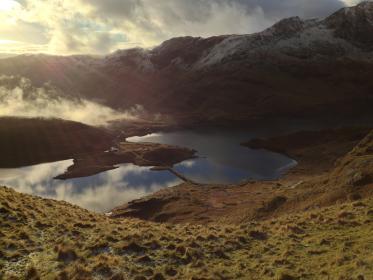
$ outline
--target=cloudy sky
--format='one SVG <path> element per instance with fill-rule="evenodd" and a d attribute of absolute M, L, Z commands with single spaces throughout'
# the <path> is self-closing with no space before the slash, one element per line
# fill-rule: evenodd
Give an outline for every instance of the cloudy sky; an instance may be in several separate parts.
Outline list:
<path fill-rule="evenodd" d="M 282 18 L 297 15 L 303 18 L 323 17 L 343 6 L 355 4 L 361 0 L 0 0 L 0 53 L 20 53 L 41 52 L 55 54 L 77 54 L 81 53 L 102 54 L 110 52 L 120 48 L 128 48 L 136 46 L 145 47 L 150 47 L 172 37 L 189 35 L 206 37 L 211 35 L 249 33 L 262 30 Z"/>

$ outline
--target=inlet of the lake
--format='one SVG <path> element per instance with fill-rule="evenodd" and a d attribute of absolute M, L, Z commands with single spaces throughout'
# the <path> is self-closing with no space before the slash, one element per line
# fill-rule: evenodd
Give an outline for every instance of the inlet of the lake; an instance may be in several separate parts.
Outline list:
<path fill-rule="evenodd" d="M 0 185 L 11 187 L 20 192 L 31 194 L 53 199 L 64 200 L 90 210 L 101 212 L 105 212 L 128 201 L 139 198 L 164 188 L 181 184 L 181 180 L 168 171 L 154 171 L 149 167 L 141 167 L 130 164 L 120 164 L 117 169 L 101 173 L 93 176 L 62 181 L 53 179 L 57 175 L 64 173 L 68 166 L 72 165 L 72 160 L 40 164 L 32 166 L 10 169 L 0 169 Z M 239 144 L 259 135 L 256 133 L 233 129 L 204 129 L 199 130 L 188 129 L 172 132 L 155 133 L 139 137 L 131 137 L 126 141 L 135 142 L 150 142 L 175 145 L 190 148 L 197 151 L 197 158 L 184 161 L 174 166 L 174 170 L 191 180 L 203 184 L 234 184 L 249 180 L 267 180 L 276 179 L 290 168 L 295 165 L 295 161 L 283 155 L 264 150 L 252 150 Z"/>

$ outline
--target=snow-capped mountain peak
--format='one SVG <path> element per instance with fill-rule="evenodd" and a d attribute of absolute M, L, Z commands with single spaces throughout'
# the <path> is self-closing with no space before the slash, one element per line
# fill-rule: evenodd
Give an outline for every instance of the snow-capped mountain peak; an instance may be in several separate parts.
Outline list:
<path fill-rule="evenodd" d="M 292 17 L 281 20 L 265 30 L 254 34 L 244 35 L 227 35 L 208 38 L 181 37 L 168 40 L 152 50 L 140 49 L 120 50 L 104 58 L 104 65 L 113 65 L 117 67 L 128 67 L 140 72 L 150 72 L 167 68 L 183 70 L 198 70 L 222 64 L 226 65 L 230 63 L 243 62 L 251 64 L 259 63 L 264 55 L 277 56 L 301 59 L 310 59 L 326 57 L 346 57 L 356 59 L 373 59 L 373 1 L 365 1 L 356 6 L 341 9 L 325 19 L 314 19 L 304 20 L 298 17 Z"/>
<path fill-rule="evenodd" d="M 330 16 L 324 21 L 327 26 L 333 30 L 336 37 L 342 38 L 358 46 L 369 50 L 373 50 L 373 1 L 367 1 L 363 2 L 356 6 L 342 9 Z"/>
<path fill-rule="evenodd" d="M 132 48 L 134 49 L 119 50 L 105 57 L 103 61 L 103 65 L 110 65 L 120 67 L 129 67 L 134 70 L 143 71 L 145 72 L 154 70 L 154 66 L 151 61 L 151 56 L 148 50 L 141 48 Z"/>

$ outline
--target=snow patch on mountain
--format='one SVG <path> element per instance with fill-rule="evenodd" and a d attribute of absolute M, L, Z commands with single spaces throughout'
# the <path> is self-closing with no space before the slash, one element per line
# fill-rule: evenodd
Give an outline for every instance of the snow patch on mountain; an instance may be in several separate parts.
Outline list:
<path fill-rule="evenodd" d="M 245 36 L 236 35 L 232 35 L 224 40 L 213 48 L 209 53 L 196 64 L 196 68 L 201 68 L 205 66 L 209 66 L 220 62 L 225 58 L 230 56 L 234 54 L 240 50 L 244 45 L 245 47 L 245 41 L 247 41 L 247 37 L 246 39 Z"/>
<path fill-rule="evenodd" d="M 325 19 L 317 19 L 303 20 L 298 17 L 293 17 L 282 20 L 262 32 L 248 35 L 230 35 L 207 38 L 182 37 L 170 39 L 152 50 L 138 48 L 126 50 L 119 50 L 107 56 L 100 61 L 104 67 L 113 67 L 124 68 L 141 72 L 152 72 L 170 67 L 175 70 L 198 70 L 228 63 L 242 62 L 255 64 L 261 62 L 263 54 L 300 59 L 333 58 L 344 58 L 372 60 L 373 54 L 372 38 L 368 35 L 373 28 L 373 2 L 364 2 L 354 7 L 344 8 Z"/>
<path fill-rule="evenodd" d="M 151 61 L 151 56 L 148 50 L 140 48 L 134 48 L 136 49 L 119 50 L 109 55 L 104 58 L 103 63 L 105 65 L 117 66 L 119 67 L 128 66 L 139 71 L 148 72 L 154 71 L 155 67 Z"/>
<path fill-rule="evenodd" d="M 304 59 L 323 56 L 332 57 L 342 57 L 356 59 L 373 60 L 373 51 L 361 48 L 352 41 L 338 35 L 334 26 L 330 26 L 330 21 L 337 22 L 344 21 L 340 14 L 348 14 L 348 18 L 361 17 L 356 13 L 361 13 L 363 8 L 366 19 L 371 19 L 370 12 L 373 16 L 373 2 L 361 4 L 353 8 L 347 8 L 338 12 L 325 20 L 314 19 L 308 20 L 302 20 L 297 17 L 290 18 L 282 20 L 271 27 L 259 33 L 248 35 L 234 35 L 227 38 L 215 46 L 203 57 L 194 65 L 193 69 L 201 69 L 222 63 L 229 60 L 229 58 L 238 55 L 242 58 L 246 56 L 246 59 L 254 59 L 256 53 L 267 52 L 274 54 L 281 54 Z"/>
<path fill-rule="evenodd" d="M 279 41 L 273 46 L 280 49 L 285 49 L 285 48 L 294 50 L 297 49 L 308 49 L 316 53 L 323 53 L 327 49 L 329 49 L 331 55 L 335 51 L 335 55 L 342 54 L 341 51 L 344 54 L 348 52 L 352 52 L 356 49 L 351 44 L 342 39 L 333 37 L 333 31 L 329 29 L 322 25 L 318 25 L 310 28 L 308 28 L 301 33 L 296 36 L 283 40 Z"/>

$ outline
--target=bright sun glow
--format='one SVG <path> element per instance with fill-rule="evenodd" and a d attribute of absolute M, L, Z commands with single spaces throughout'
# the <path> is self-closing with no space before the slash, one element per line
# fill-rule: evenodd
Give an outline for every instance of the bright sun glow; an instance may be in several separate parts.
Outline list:
<path fill-rule="evenodd" d="M 18 42 L 17 41 L 9 40 L 4 40 L 0 39 L 0 44 L 3 45 L 8 45 L 17 44 Z"/>
<path fill-rule="evenodd" d="M 46 52 L 52 54 L 108 54 L 116 50 L 136 47 L 151 48 L 172 37 L 186 36 L 205 37 L 228 34 L 247 34 L 264 30 L 281 18 L 293 15 L 301 15 L 307 18 L 322 18 L 342 7 L 356 4 L 364 0 L 321 0 L 317 1 L 295 0 L 284 0 L 280 1 L 272 0 L 168 0 L 161 1 L 145 0 L 28 0 L 0 0 L 0 53 L 33 53 Z"/>
<path fill-rule="evenodd" d="M 0 0 L 0 11 L 9 11 L 18 6 L 19 4 L 18 2 L 11 0 Z"/>

